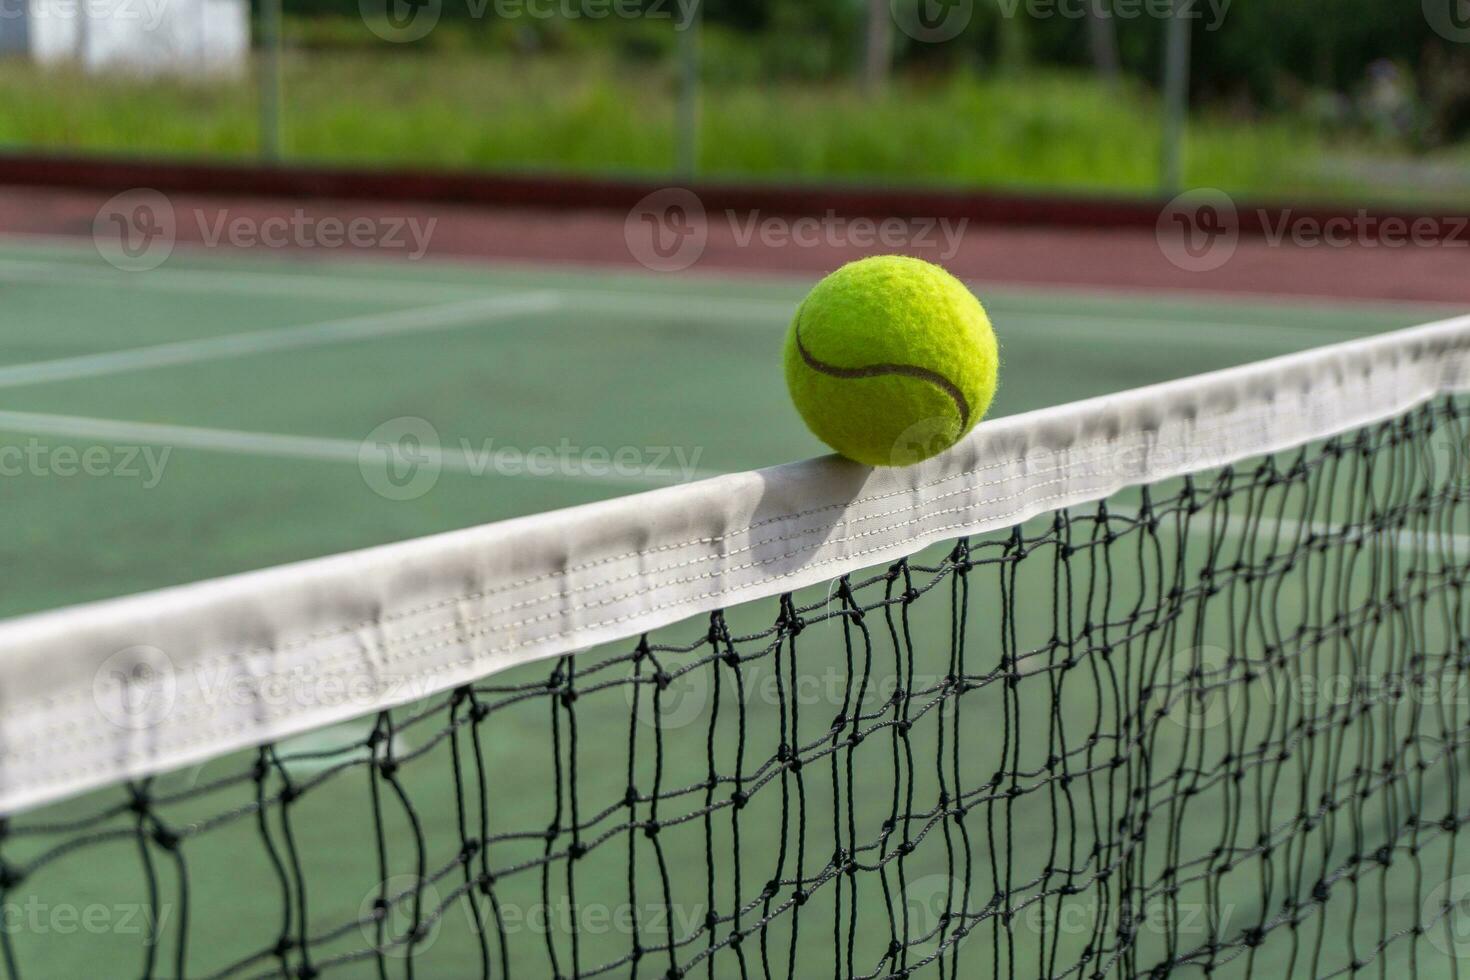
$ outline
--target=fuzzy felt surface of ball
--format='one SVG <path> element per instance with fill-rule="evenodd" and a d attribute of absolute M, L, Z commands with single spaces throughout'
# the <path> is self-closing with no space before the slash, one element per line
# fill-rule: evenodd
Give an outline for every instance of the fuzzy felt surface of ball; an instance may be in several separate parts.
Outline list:
<path fill-rule="evenodd" d="M 786 381 L 794 404 L 812 432 L 835 451 L 855 461 L 874 466 L 907 466 L 941 452 L 963 437 L 987 411 L 995 393 L 999 363 L 998 346 L 990 320 L 981 303 L 965 285 L 938 265 L 905 256 L 881 256 L 848 263 L 819 282 L 800 305 L 788 332 L 784 356 Z"/>

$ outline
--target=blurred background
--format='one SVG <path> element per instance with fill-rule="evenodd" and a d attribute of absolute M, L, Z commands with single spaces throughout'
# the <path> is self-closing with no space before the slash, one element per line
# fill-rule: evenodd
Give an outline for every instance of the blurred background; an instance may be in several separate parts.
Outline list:
<path fill-rule="evenodd" d="M 0 0 L 0 143 L 8 153 L 89 154 L 499 172 L 698 177 L 747 181 L 825 181 L 1141 195 L 1205 185 L 1258 199 L 1455 204 L 1470 202 L 1470 19 L 1454 0 L 1404 4 L 1373 0 L 1240 0 L 435 0 Z"/>
<path fill-rule="evenodd" d="M 791 406 L 780 359 L 794 312 L 820 277 L 862 256 L 900 252 L 945 266 L 983 299 L 1003 357 L 992 420 L 1460 316 L 1470 307 L 1470 0 L 213 0 L 0 0 L 0 567 L 0 617 L 18 616 L 657 490 L 826 454 Z M 65 907 L 77 894 L 142 904 L 187 882 L 195 909 L 160 944 L 114 930 L 60 938 L 43 930 L 0 935 L 0 975 L 92 976 L 182 961 L 283 963 L 295 901 L 274 852 L 252 840 L 251 801 L 194 796 L 250 767 L 230 756 L 159 777 L 152 790 L 184 802 L 174 826 L 231 826 L 181 862 L 145 841 L 145 806 L 103 804 L 126 825 L 98 849 L 51 842 L 91 805 L 41 818 L 28 842 L 0 823 L 0 891 Z M 1272 728 L 1294 746 L 1303 725 L 1312 780 L 1358 791 L 1370 751 L 1383 751 L 1384 790 L 1324 827 L 1323 872 L 1283 871 L 1285 889 L 1362 875 L 1363 892 L 1312 927 L 1329 971 L 1440 977 L 1407 928 L 1441 858 L 1408 823 L 1392 891 L 1360 839 L 1365 808 L 1397 810 L 1405 746 L 1397 720 L 1438 718 L 1386 698 L 1387 723 L 1355 735 L 1334 721 Z M 293 875 L 311 883 L 311 925 L 328 953 L 383 942 L 371 916 L 389 869 L 458 868 L 465 800 L 452 778 L 420 795 L 432 848 L 399 819 L 392 865 L 369 859 L 377 840 L 355 776 L 311 796 Z M 503 839 L 549 855 L 563 805 L 560 737 L 543 726 L 572 702 L 529 665 L 495 680 L 541 691 L 489 744 Z M 1066 711 L 1044 710 L 1059 688 L 1061 580 L 1047 556 L 1018 595 L 988 593 L 967 622 L 988 632 L 970 661 L 1012 674 L 1007 648 L 1042 651 L 1022 716 L 1054 731 L 1090 682 L 1071 680 Z M 645 745 L 619 684 L 580 681 L 587 752 L 585 813 L 622 814 L 629 773 L 614 744 Z M 1282 590 L 1268 603 L 1243 599 L 1233 583 L 1224 595 L 1268 635 L 1338 635 L 1337 605 Z M 1058 866 L 1055 787 L 1018 802 L 1015 879 L 1045 882 Z M 1358 532 L 1317 536 L 1351 554 L 1300 567 L 1393 572 L 1428 582 L 1427 534 L 1407 559 Z M 371 715 L 286 747 L 321 768 L 375 757 Z M 878 760 L 859 798 L 870 839 L 886 840 L 898 816 L 898 763 Z M 1211 820 L 1161 837 L 1167 881 L 1226 852 Z M 1083 621 L 1128 641 L 1093 596 L 1142 596 L 1150 579 L 1094 559 Z M 1035 776 L 1076 754 L 1043 734 L 1010 759 L 970 758 L 976 772 Z M 1244 843 L 1279 781 L 1239 820 L 1242 751 L 1231 740 L 1219 769 L 1232 831 Z M 1402 596 L 1388 588 L 1393 614 L 1352 652 L 1438 640 L 1432 627 L 1401 626 Z M 553 928 L 523 944 L 511 976 L 566 975 L 544 956 L 570 937 Z M 463 915 L 437 948 L 441 976 L 459 976 L 480 947 Z M 787 823 L 773 814 L 742 838 L 747 853 L 786 862 Z M 920 634 L 932 678 L 953 671 L 945 612 Z M 689 818 L 668 867 L 701 872 L 707 852 L 701 821 Z M 1292 976 L 1296 938 L 1239 959 L 1267 975 Z M 1288 909 L 1252 880 L 1232 930 Z M 629 938 L 613 930 L 585 940 L 586 964 L 625 957 Z M 750 719 L 753 738 L 788 738 L 784 703 Z M 709 621 L 680 624 L 676 662 L 710 642 Z M 699 786 L 703 753 L 670 764 L 666 786 Z M 1233 955 L 1203 917 L 1195 923 L 1219 977 Z M 978 941 L 952 976 L 988 976 L 994 948 Z M 811 676 L 853 661 L 835 645 L 811 661 L 811 633 L 801 642 Z M 1260 565 L 1265 522 L 1250 521 L 1237 547 Z M 1011 963 L 1040 961 L 1051 931 L 1037 927 Z M 529 873 L 523 907 L 551 903 L 546 877 Z M 887 872 L 861 899 L 870 915 L 889 905 Z M 1463 666 L 1463 634 L 1448 634 L 1438 662 Z M 1378 504 L 1364 493 L 1318 494 L 1331 507 Z M 795 851 L 823 860 L 834 851 L 799 832 Z M 622 886 L 604 847 L 592 878 Z M 945 862 L 914 855 L 910 871 L 939 875 Z M 803 722 L 849 710 L 843 693 Z M 786 619 L 774 600 L 750 630 Z M 863 936 L 881 962 L 884 928 Z M 272 656 L 293 644 L 271 627 Z"/>

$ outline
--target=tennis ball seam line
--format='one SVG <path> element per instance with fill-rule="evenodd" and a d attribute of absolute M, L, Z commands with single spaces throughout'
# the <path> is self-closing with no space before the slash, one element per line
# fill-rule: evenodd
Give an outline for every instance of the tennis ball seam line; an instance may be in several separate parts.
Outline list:
<path fill-rule="evenodd" d="M 801 315 L 799 312 L 795 328 L 795 338 L 798 351 L 807 366 L 820 373 L 840 379 L 861 379 L 892 375 L 904 376 L 931 383 L 942 390 L 953 400 L 960 415 L 961 430 L 968 426 L 971 409 L 967 398 L 957 385 L 941 373 L 914 365 L 891 363 L 880 363 L 857 368 L 847 368 L 830 364 L 815 357 L 806 347 L 801 335 Z"/>

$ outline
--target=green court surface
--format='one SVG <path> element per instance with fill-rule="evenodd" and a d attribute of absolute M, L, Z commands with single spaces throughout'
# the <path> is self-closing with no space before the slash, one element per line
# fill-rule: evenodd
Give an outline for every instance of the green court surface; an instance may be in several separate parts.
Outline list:
<path fill-rule="evenodd" d="M 103 264 L 87 247 L 0 243 L 0 460 L 23 460 L 2 480 L 5 562 L 0 612 L 14 615 L 587 502 L 709 474 L 790 462 L 822 451 L 786 402 L 779 350 L 790 315 L 809 283 L 801 280 L 178 255 L 149 273 L 121 273 Z M 930 691 L 954 669 L 953 637 L 964 634 L 972 658 L 966 671 L 985 675 L 998 662 L 996 609 L 1012 606 L 1010 649 L 1034 652 L 1013 696 L 988 687 L 953 735 L 969 752 L 954 768 L 972 787 L 1006 768 L 1034 790 L 1002 805 L 1007 837 L 988 843 L 1010 855 L 1005 888 L 1048 879 L 1059 858 L 1052 828 L 1088 826 L 1083 798 L 1095 805 L 1123 784 L 1109 774 L 1075 795 L 1042 788 L 1065 723 L 1085 731 L 1103 690 L 1078 664 L 1057 666 L 1058 620 L 1097 614 L 1104 630 L 1170 574 L 1197 575 L 1198 551 L 1140 575 L 1085 554 L 1078 559 L 1077 592 L 1063 591 L 1041 520 L 1030 523 L 1039 556 L 1009 579 L 1001 565 L 979 569 L 970 620 L 955 627 L 940 584 L 918 604 L 913 628 L 876 629 L 865 673 L 883 693 L 858 701 L 881 712 L 896 676 L 911 691 Z M 375 831 L 366 819 L 369 792 L 385 791 L 360 774 L 321 784 L 258 834 L 253 819 L 225 821 L 178 864 L 142 847 L 125 812 L 115 839 L 51 864 L 8 899 L 64 900 L 176 916 L 187 906 L 192 932 L 189 956 L 225 963 L 268 945 L 295 899 L 260 846 L 292 836 L 293 882 L 310 888 L 316 929 L 354 922 L 379 894 Z M 1001 387 L 991 414 L 1003 416 L 1260 359 L 1446 316 L 1432 307 L 1104 295 L 978 284 L 1002 343 Z M 654 729 L 630 724 L 627 692 L 617 688 L 584 693 L 575 709 L 583 751 L 575 793 L 589 823 L 621 821 L 627 783 L 693 787 L 669 812 L 697 811 L 706 761 L 706 734 L 740 716 L 742 763 L 728 733 L 709 736 L 709 767 L 752 773 L 777 754 L 788 705 L 709 685 L 676 655 L 681 697 L 694 707 L 663 724 L 668 759 L 649 755 Z M 1174 671 L 1173 650 L 1271 644 L 1272 630 L 1321 629 L 1365 596 L 1374 569 L 1397 569 L 1399 544 L 1379 541 L 1363 568 L 1344 572 L 1306 562 L 1300 577 L 1281 576 L 1261 639 L 1227 616 L 1129 649 L 1121 692 L 1126 709 L 1137 670 Z M 553 727 L 571 722 L 543 699 L 512 705 L 480 736 L 490 773 L 495 826 L 523 831 L 566 823 Z M 754 868 L 738 894 L 758 896 L 769 865 L 787 855 L 788 783 L 761 792 L 742 819 L 741 837 L 690 820 L 662 836 L 679 899 L 666 929 L 685 934 L 706 910 L 702 885 L 692 895 L 677 874 L 689 867 L 718 869 L 717 905 L 733 906 L 732 862 Z M 1352 730 L 1321 755 L 1307 750 L 1300 784 L 1288 773 L 1277 797 L 1278 812 L 1248 803 L 1231 824 L 1201 805 L 1139 870 L 1208 859 L 1220 840 L 1251 842 L 1308 804 L 1311 793 L 1332 792 L 1357 756 L 1375 761 L 1397 750 L 1371 727 Z M 851 840 L 886 839 L 906 779 L 906 813 L 937 794 L 932 768 L 901 759 L 899 738 L 885 733 L 856 752 L 844 784 L 824 760 L 800 787 L 803 820 L 828 824 L 842 793 L 857 800 Z M 396 789 L 416 805 L 385 808 L 395 878 L 454 864 L 460 796 L 443 777 L 457 748 L 408 729 L 391 752 L 424 755 Z M 1161 725 L 1129 776 L 1187 808 L 1178 773 L 1232 750 L 1226 740 L 1282 739 L 1301 709 L 1252 689 L 1239 729 Z M 509 873 L 499 885 L 512 941 L 511 976 L 552 976 L 552 949 L 565 970 L 570 947 L 564 930 L 515 917 L 550 901 L 556 906 L 563 883 Z M 96 975 L 100 963 L 136 972 L 136 928 L 53 937 L 12 934 L 31 973 Z M 1324 934 L 1365 950 L 1379 936 L 1378 916 L 1398 927 L 1435 880 L 1363 884 L 1364 905 L 1336 905 L 1304 931 L 1302 958 Z M 247 812 L 255 795 L 250 782 L 197 798 L 198 789 L 250 765 L 250 753 L 159 778 L 177 827 L 208 825 L 214 815 Z M 577 866 L 583 881 L 636 879 L 631 888 L 656 906 L 661 870 L 650 848 L 624 831 Z M 414 975 L 480 975 L 476 922 L 455 902 L 427 936 L 434 955 Z M 1284 890 L 1312 883 L 1292 878 L 1305 864 L 1341 864 L 1364 829 L 1331 823 L 1299 837 L 1279 861 Z M 1235 921 L 1171 925 L 1192 946 L 1270 914 L 1244 861 L 1222 901 Z M 930 907 L 952 883 L 938 832 L 895 872 Z M 831 889 L 812 900 L 798 975 L 832 975 Z M 363 448 L 406 435 L 437 441 L 439 463 L 408 473 L 364 463 Z M 1032 960 L 991 963 L 992 924 L 967 938 L 958 960 L 963 976 L 1036 975 L 1047 971 Z M 1291 550 L 1254 523 L 1242 536 L 1200 516 L 1193 533 L 1234 557 Z M 805 642 L 801 671 L 821 682 L 852 673 L 851 655 L 832 632 Z M 581 968 L 618 960 L 630 946 L 626 928 L 582 921 Z M 539 833 L 497 840 L 500 865 L 533 864 L 544 847 Z M 310 756 L 361 739 L 373 720 L 295 740 Z M 816 693 L 797 730 L 822 732 L 849 693 Z M 731 612 L 733 633 L 757 633 L 776 620 L 776 601 Z M 1442 653 L 1458 642 L 1444 620 L 1415 623 L 1420 647 Z M 1388 731 L 1432 739 L 1440 720 L 1374 714 Z M 1286 971 L 1280 944 L 1216 972 Z M 888 881 L 874 874 L 852 885 L 867 916 L 887 901 Z M 60 828 L 104 806 L 103 796 L 64 803 L 44 818 Z M 863 933 L 855 941 L 859 971 L 881 961 L 888 932 Z M 1290 486 L 1250 488 L 1261 513 L 1290 512 Z M 353 924 L 321 947 L 326 955 L 375 941 Z M 748 676 L 768 692 L 780 655 L 751 656 Z M 1440 975 L 1394 946 L 1374 966 Z M 1355 654 L 1386 656 L 1391 667 L 1403 644 L 1377 632 Z M 678 624 L 654 642 L 690 643 L 698 659 L 701 624 Z M 943 714 L 932 711 L 914 727 L 931 761 Z M 1361 500 L 1330 501 L 1314 517 L 1362 519 Z M 548 448 L 560 462 L 554 475 L 526 475 L 528 455 Z M 1067 965 L 1093 936 L 1075 928 L 1054 947 Z M 1198 878 L 1181 883 L 1185 905 L 1221 902 Z M 552 666 L 536 664 L 489 683 L 534 685 Z M 785 975 L 784 921 L 772 928 L 773 975 Z M 306 783 L 317 773 L 311 760 L 282 766 L 282 777 Z M 1169 954 L 1160 935 L 1139 942 L 1140 963 Z M 24 864 L 45 849 L 16 836 L 10 859 Z M 1431 582 L 1427 522 L 1413 559 Z M 814 836 L 806 870 L 830 854 L 831 840 Z M 139 868 L 151 860 L 163 899 L 150 897 Z M 819 588 L 796 598 L 817 611 L 832 602 Z M 1034 957 L 1037 941 L 1013 940 L 1008 955 Z M 767 952 L 751 950 L 750 975 L 766 975 Z M 345 975 L 379 976 L 372 960 L 358 961 Z M 449 899 L 459 882 L 436 879 L 436 895 Z M 1019 725 L 1024 751 L 997 734 Z M 178 953 L 171 938 L 157 948 L 161 964 Z M 1452 858 L 1426 846 L 1425 868 Z M 1119 552 L 1147 537 L 1133 524 Z M 1267 799 L 1253 773 L 1245 799 Z M 174 900 L 186 864 L 188 905 Z M 1109 601 L 1080 586 L 1106 581 Z M 915 962 L 939 941 L 913 943 Z M 1104 924 L 1117 910 L 1084 910 Z"/>
<path fill-rule="evenodd" d="M 130 274 L 107 266 L 87 244 L 0 242 L 0 440 L 7 533 L 0 545 L 6 567 L 28 570 L 0 594 L 0 614 L 9 615 L 143 590 L 591 501 L 709 474 L 757 468 L 821 453 L 787 402 L 778 359 L 783 332 L 809 281 L 272 258 L 230 258 L 180 251 L 158 270 Z M 978 285 L 1002 341 L 1003 373 L 992 415 L 1007 415 L 1399 327 L 1446 314 L 1433 307 L 1276 303 L 1087 294 Z M 423 432 L 422 419 L 444 450 L 439 472 L 387 474 L 412 484 L 380 493 L 358 462 L 361 445 Z"/>

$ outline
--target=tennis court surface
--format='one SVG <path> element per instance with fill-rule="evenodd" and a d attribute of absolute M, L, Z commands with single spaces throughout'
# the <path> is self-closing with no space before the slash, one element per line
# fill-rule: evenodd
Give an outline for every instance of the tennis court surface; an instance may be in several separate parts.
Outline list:
<path fill-rule="evenodd" d="M 817 454 L 786 400 L 777 363 L 781 336 L 808 282 L 184 256 L 144 276 L 118 272 L 73 244 L 0 244 L 0 390 L 8 578 L 0 627 L 0 906 L 25 920 L 0 930 L 0 961 L 10 975 L 291 976 L 1219 976 L 1454 975 L 1470 873 L 1464 841 L 1470 626 L 1470 324 L 1428 307 L 1253 302 L 1015 290 L 978 284 L 1003 344 L 1002 385 L 990 419 L 954 451 L 904 470 L 863 469 Z"/>

